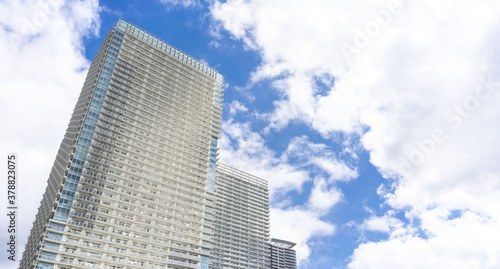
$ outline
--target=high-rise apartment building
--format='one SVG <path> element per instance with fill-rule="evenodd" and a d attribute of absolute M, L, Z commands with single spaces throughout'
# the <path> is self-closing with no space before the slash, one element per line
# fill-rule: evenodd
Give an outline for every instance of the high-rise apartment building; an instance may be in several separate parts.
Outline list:
<path fill-rule="evenodd" d="M 271 269 L 297 269 L 296 260 L 296 253 L 294 249 L 295 243 L 283 240 L 273 238 L 270 242 L 271 260 Z"/>
<path fill-rule="evenodd" d="M 209 268 L 214 247 L 214 235 L 223 229 L 216 212 L 222 197 L 215 194 L 217 145 L 221 120 L 223 77 L 214 70 L 130 23 L 120 20 L 110 31 L 92 63 L 50 175 L 47 186 L 21 261 L 20 268 L 85 268 L 90 267 L 111 269 L 126 268 Z M 241 225 L 241 237 L 258 242 L 247 247 L 256 264 L 266 259 L 259 242 L 265 237 L 266 219 L 256 231 L 258 238 L 246 233 L 249 226 Z M 217 241 L 218 250 L 226 245 Z M 266 198 L 256 200 L 265 204 Z M 258 213 L 249 208 L 249 213 Z"/>
<path fill-rule="evenodd" d="M 218 162 L 216 178 L 214 213 L 213 238 L 213 253 L 212 262 L 213 268 L 246 268 L 259 269 L 269 268 L 270 264 L 269 239 L 269 195 L 266 181 L 249 174 L 222 164 Z"/>

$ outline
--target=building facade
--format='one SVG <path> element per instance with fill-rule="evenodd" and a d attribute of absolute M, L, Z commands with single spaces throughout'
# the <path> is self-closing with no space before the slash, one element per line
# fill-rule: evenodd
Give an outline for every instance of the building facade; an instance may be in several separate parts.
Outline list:
<path fill-rule="evenodd" d="M 48 185 L 37 214 L 19 268 L 86 268 L 90 267 L 111 269 L 128 268 L 210 268 L 217 220 L 212 206 L 218 202 L 215 193 L 217 146 L 221 121 L 223 77 L 214 70 L 132 24 L 120 20 L 110 31 L 92 63 L 48 180 Z"/>
<path fill-rule="evenodd" d="M 214 212 L 213 239 L 213 247 L 212 268 L 229 268 L 233 269 L 246 268 L 259 269 L 270 268 L 269 235 L 269 198 L 267 181 L 220 163 L 218 163 L 216 175 Z"/>
<path fill-rule="evenodd" d="M 296 253 L 294 249 L 295 243 L 283 240 L 272 238 L 269 245 L 270 246 L 271 258 L 271 269 L 297 269 L 296 260 Z"/>

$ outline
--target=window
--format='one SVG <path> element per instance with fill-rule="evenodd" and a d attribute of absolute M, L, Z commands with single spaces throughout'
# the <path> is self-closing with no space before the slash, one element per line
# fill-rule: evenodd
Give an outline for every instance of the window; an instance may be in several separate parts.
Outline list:
<path fill-rule="evenodd" d="M 40 258 L 50 260 L 55 260 L 57 255 L 53 253 L 41 252 Z"/>
<path fill-rule="evenodd" d="M 53 268 L 53 264 L 46 263 L 40 262 L 39 262 L 36 268 L 41 269 L 51 269 Z"/>
<path fill-rule="evenodd" d="M 64 231 L 65 227 L 65 225 L 58 224 L 54 223 L 51 223 L 49 227 L 51 229 L 62 231 Z"/>
<path fill-rule="evenodd" d="M 62 235 L 61 234 L 57 234 L 49 232 L 48 231 L 46 238 L 52 239 L 55 240 L 59 240 L 59 242 L 62 238 Z"/>
<path fill-rule="evenodd" d="M 44 242 L 44 243 L 43 247 L 47 249 L 56 250 L 60 249 L 59 248 L 59 244 L 48 242 Z"/>

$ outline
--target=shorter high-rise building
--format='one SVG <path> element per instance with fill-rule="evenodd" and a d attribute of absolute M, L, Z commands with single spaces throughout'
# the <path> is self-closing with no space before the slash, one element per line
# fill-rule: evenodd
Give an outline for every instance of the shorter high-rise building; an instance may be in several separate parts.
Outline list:
<path fill-rule="evenodd" d="M 213 253 L 210 268 L 243 268 L 262 269 L 269 268 L 270 260 L 269 243 L 269 198 L 267 181 L 218 162 L 216 173 L 214 204 L 207 204 L 205 207 L 208 213 L 213 210 L 214 214 L 213 233 Z"/>
<path fill-rule="evenodd" d="M 270 242 L 271 260 L 271 269 L 297 269 L 296 262 L 296 253 L 293 247 L 297 244 L 287 241 L 273 238 Z"/>

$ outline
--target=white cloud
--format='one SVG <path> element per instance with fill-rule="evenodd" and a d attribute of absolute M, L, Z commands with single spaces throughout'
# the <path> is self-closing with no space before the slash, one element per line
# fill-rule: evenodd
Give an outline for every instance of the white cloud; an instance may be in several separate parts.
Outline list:
<path fill-rule="evenodd" d="M 357 171 L 349 167 L 344 163 L 337 160 L 324 157 L 317 157 L 312 160 L 313 163 L 319 167 L 324 170 L 330 175 L 330 179 L 332 180 L 347 181 L 354 178 L 358 177 Z"/>
<path fill-rule="evenodd" d="M 314 185 L 311 191 L 308 203 L 310 210 L 322 212 L 328 210 L 334 205 L 341 201 L 343 195 L 340 190 L 332 186 L 328 186 L 328 183 L 323 178 L 319 178 L 315 180 Z"/>
<path fill-rule="evenodd" d="M 297 255 L 297 262 L 301 268 L 310 266 L 317 261 L 313 259 L 319 259 L 324 258 L 319 256 L 320 252 L 315 254 L 312 261 L 308 260 L 312 253 L 311 249 L 315 244 L 312 242 L 313 238 L 322 238 L 333 235 L 336 230 L 336 226 L 328 221 L 324 219 L 331 208 L 343 199 L 343 194 L 338 188 L 330 184 L 323 178 L 316 178 L 313 183 L 313 187 L 309 195 L 308 201 L 304 205 L 281 208 L 275 207 L 271 208 L 271 237 L 291 241 L 297 244 L 295 248 Z"/>
<path fill-rule="evenodd" d="M 312 172 L 323 172 L 329 176 L 328 183 L 336 181 L 346 181 L 358 176 L 357 171 L 347 166 L 343 161 L 339 160 L 327 146 L 323 144 L 317 144 L 310 142 L 306 136 L 296 137 L 291 140 L 286 150 L 280 155 L 268 148 L 265 144 L 264 138 L 258 133 L 251 130 L 250 123 L 244 123 L 236 122 L 232 119 L 222 124 L 223 133 L 219 143 L 221 150 L 221 161 L 233 167 L 241 169 L 264 179 L 268 181 L 272 199 L 276 195 L 281 195 L 293 190 L 301 192 L 303 184 L 309 181 L 313 181 L 309 174 Z"/>
<path fill-rule="evenodd" d="M 492 227 L 497 224 L 500 189 L 498 182 L 500 170 L 496 160 L 500 159 L 500 147 L 496 140 L 500 135 L 500 108 L 496 105 L 500 91 L 498 34 L 500 3 L 492 0 L 478 2 L 462 1 L 399 1 L 399 9 L 393 9 L 392 1 L 312 1 L 255 0 L 251 1 L 230 1 L 213 5 L 211 14 L 233 37 L 241 39 L 262 55 L 262 64 L 254 73 L 252 81 L 267 79 L 275 80 L 274 86 L 284 98 L 275 102 L 275 109 L 269 116 L 269 128 L 283 129 L 292 121 L 301 121 L 328 138 L 339 132 L 360 135 L 362 145 L 370 154 L 370 161 L 384 177 L 396 179 L 394 186 L 384 193 L 387 204 L 397 210 L 403 211 L 412 222 L 407 237 L 394 237 L 382 242 L 361 244 L 353 256 L 351 268 L 492 268 L 500 266 L 500 262 L 495 257 L 497 234 Z M 325 76 L 335 77 L 333 87 L 324 94 L 314 81 Z M 476 213 L 462 214 L 453 223 L 442 217 L 434 216 L 434 212 L 453 212 L 457 210 Z M 476 230 L 489 231 L 493 236 L 479 236 L 468 243 L 465 238 Z M 407 263 L 419 248 L 425 249 L 421 262 Z M 466 244 L 481 246 L 466 254 Z M 397 258 L 387 260 L 392 250 L 396 250 Z M 388 221 L 372 218 L 371 228 L 376 229 L 376 221 Z M 393 233 L 387 226 L 378 226 L 379 230 Z M 425 236 L 411 233 L 416 229 L 421 229 Z M 239 18 L 238 14 L 250 14 L 251 18 Z M 346 52 L 346 44 L 355 50 Z M 444 250 L 446 244 L 455 244 Z"/>
<path fill-rule="evenodd" d="M 0 9 L 0 57 L 2 61 L 0 68 L 0 122 L 3 127 L 0 132 L 2 157 L 12 152 L 17 153 L 19 160 L 18 202 L 21 208 L 18 214 L 19 224 L 17 245 L 20 256 L 24 246 L 45 187 L 50 170 L 55 158 L 57 148 L 61 142 L 79 92 L 82 86 L 89 63 L 84 54 L 82 37 L 96 34 L 99 28 L 98 1 L 67 1 L 49 0 L 47 1 L 2 1 Z M 6 252 L 1 252 L 2 268 L 13 266 L 5 257 Z M 4 184 L 0 184 L 1 192 L 6 193 Z M 6 227 L 6 219 L 2 218 L 1 226 Z"/>
<path fill-rule="evenodd" d="M 318 171 L 324 171 L 329 177 L 329 182 L 338 181 L 348 181 L 354 178 L 358 177 L 358 172 L 354 169 L 347 166 L 344 160 L 341 160 L 326 144 L 314 143 L 308 140 L 307 136 L 303 136 L 299 137 L 295 137 L 290 141 L 288 146 L 282 157 L 283 160 L 295 159 L 295 165 L 306 166 L 312 165 L 316 167 Z"/>
<path fill-rule="evenodd" d="M 230 104 L 229 105 L 229 113 L 230 115 L 234 115 L 238 113 L 239 112 L 244 112 L 248 111 L 248 108 L 247 108 L 241 103 L 237 100 L 235 100 Z"/>
<path fill-rule="evenodd" d="M 395 217 L 394 218 L 395 211 L 390 210 L 383 216 L 372 216 L 365 220 L 362 225 L 359 226 L 360 229 L 368 231 L 381 232 L 387 233 L 398 234 L 401 232 L 404 225 L 402 221 Z M 395 230 L 398 229 L 398 231 Z"/>
<path fill-rule="evenodd" d="M 282 239 L 293 242 L 297 244 L 294 248 L 297 253 L 297 261 L 300 263 L 305 261 L 311 252 L 310 248 L 307 243 L 310 238 L 314 236 L 325 236 L 332 235 L 335 231 L 335 226 L 327 222 L 320 220 L 321 216 L 307 209 L 295 208 L 284 210 L 285 209 L 271 208 L 271 221 L 277 224 L 271 226 L 271 237 Z"/>
<path fill-rule="evenodd" d="M 458 218 L 451 220 L 442 220 L 436 223 L 437 233 L 426 239 L 411 234 L 395 237 L 390 240 L 375 243 L 371 242 L 361 245 L 354 253 L 349 268 L 355 269 L 370 268 L 448 268 L 498 268 L 500 261 L 497 254 L 500 249 L 498 242 L 500 235 L 498 228 L 499 222 L 486 219 L 471 212 L 467 212 Z"/>

